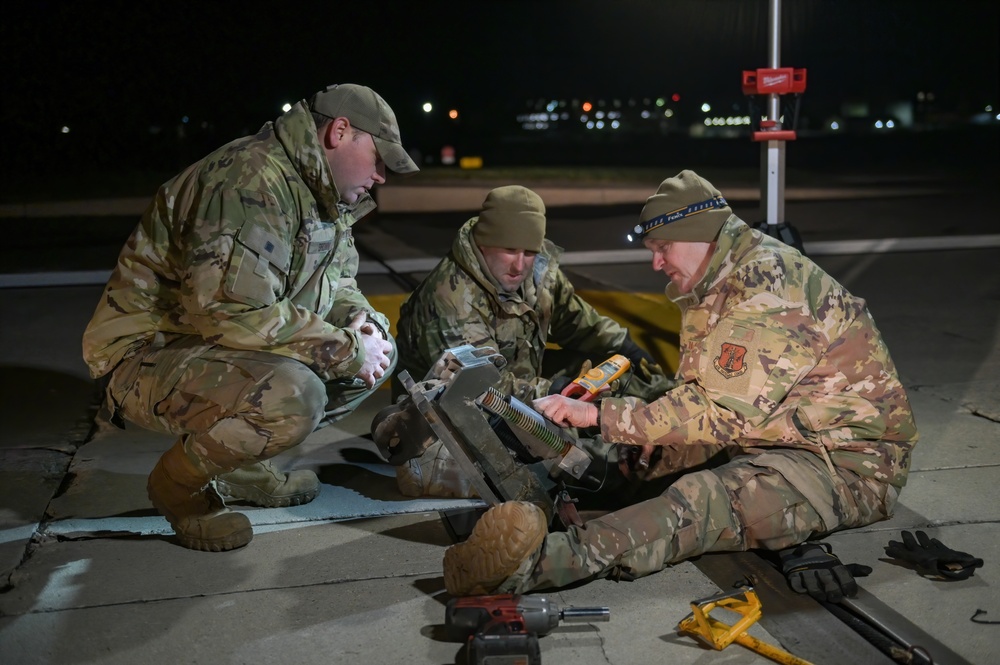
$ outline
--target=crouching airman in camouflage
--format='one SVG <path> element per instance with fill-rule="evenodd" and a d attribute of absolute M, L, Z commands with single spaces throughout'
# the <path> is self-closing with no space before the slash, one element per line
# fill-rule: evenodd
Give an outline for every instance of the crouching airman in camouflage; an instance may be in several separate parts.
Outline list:
<path fill-rule="evenodd" d="M 656 364 L 652 356 L 636 344 L 622 325 L 597 311 L 577 294 L 558 264 L 562 250 L 546 237 L 546 208 L 540 196 L 528 188 L 512 185 L 495 188 L 487 194 L 480 213 L 461 226 L 450 251 L 402 303 L 396 332 L 401 366 L 416 382 L 439 373 L 433 367 L 447 349 L 465 345 L 496 350 L 505 362 L 496 389 L 524 401 L 556 392 L 577 375 L 544 376 L 543 361 L 548 343 L 559 345 L 562 354 L 577 370 L 580 361 L 598 363 L 617 353 L 628 357 L 636 370 L 626 390 L 633 395 L 659 394 L 673 383 Z M 423 439 L 426 451 L 396 467 L 399 487 L 405 495 L 475 496 L 473 488 L 445 447 L 432 436 L 415 409 L 392 406 L 380 413 L 373 423 L 373 438 L 387 452 L 395 448 L 400 438 Z"/>
<path fill-rule="evenodd" d="M 648 480 L 689 469 L 662 494 L 559 532 L 548 533 L 544 514 L 533 504 L 511 501 L 491 508 L 476 525 L 469 539 L 446 550 L 443 566 L 447 590 L 456 595 L 555 588 L 594 578 L 634 579 L 709 551 L 780 550 L 837 530 L 866 525 L 889 517 L 907 477 L 911 452 L 918 437 L 908 400 L 888 351 L 865 304 L 798 251 L 751 228 L 732 213 L 719 191 L 691 170 L 665 180 L 644 207 L 635 233 L 653 253 L 653 268 L 670 277 L 666 293 L 682 309 L 680 383 L 654 402 L 631 398 L 605 398 L 596 405 L 553 395 L 535 400 L 534 407 L 559 424 L 577 427 L 598 426 L 603 440 L 618 445 L 621 472 Z"/>
<path fill-rule="evenodd" d="M 163 185 L 128 240 L 83 339 L 83 354 L 93 376 L 106 382 L 106 403 L 113 423 L 124 420 L 180 438 L 161 458 L 148 478 L 148 495 L 155 508 L 168 519 L 183 547 L 219 552 L 247 545 L 253 535 L 248 517 L 226 508 L 222 496 L 264 506 L 297 505 L 314 499 L 320 484 L 312 470 L 283 473 L 266 460 L 299 443 L 318 427 L 347 415 L 390 376 L 396 360 L 387 317 L 374 310 L 355 283 L 359 260 L 352 236 L 352 225 L 376 206 L 368 191 L 385 180 L 385 168 L 404 174 L 419 170 L 402 147 L 394 112 L 378 94 L 364 86 L 341 83 L 300 102 L 256 134 L 226 144 Z"/>

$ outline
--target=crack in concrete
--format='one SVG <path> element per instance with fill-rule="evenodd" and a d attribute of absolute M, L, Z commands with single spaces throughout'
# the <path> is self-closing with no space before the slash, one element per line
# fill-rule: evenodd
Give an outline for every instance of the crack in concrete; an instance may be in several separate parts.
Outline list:
<path fill-rule="evenodd" d="M 431 576 L 440 577 L 440 570 L 436 570 L 394 575 L 386 575 L 352 578 L 345 578 L 298 584 L 286 585 L 262 586 L 249 589 L 231 590 L 152 598 L 134 599 L 130 600 L 63 607 L 55 607 L 32 609 L 24 612 L 10 613 L 0 613 L 0 616 L 8 617 L 53 614 L 71 611 L 109 608 L 114 607 L 125 607 L 133 605 L 145 605 L 202 598 L 214 598 L 272 591 L 282 591 L 296 589 L 307 589 L 315 587 L 333 586 L 347 583 L 414 578 L 425 576 Z"/>
<path fill-rule="evenodd" d="M 1000 416 L 991 413 L 987 413 L 975 407 L 963 403 L 963 407 L 969 409 L 969 413 L 972 415 L 983 418 L 991 422 L 1000 423 Z"/>

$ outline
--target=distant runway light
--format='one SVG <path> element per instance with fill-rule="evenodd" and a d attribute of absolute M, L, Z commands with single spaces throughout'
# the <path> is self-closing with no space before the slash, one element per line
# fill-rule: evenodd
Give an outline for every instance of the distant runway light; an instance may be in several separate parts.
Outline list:
<path fill-rule="evenodd" d="M 459 114 L 457 110 L 453 109 L 449 111 L 448 115 L 450 119 L 457 119 Z"/>
<path fill-rule="evenodd" d="M 701 105 L 701 110 L 706 113 L 711 111 L 711 105 L 706 102 Z"/>
<path fill-rule="evenodd" d="M 62 134 L 67 134 L 71 131 L 70 130 L 68 126 L 63 126 L 60 131 L 61 131 Z"/>
<path fill-rule="evenodd" d="M 427 102 L 422 105 L 422 110 L 426 113 L 430 113 L 433 109 L 433 107 L 431 103 Z"/>

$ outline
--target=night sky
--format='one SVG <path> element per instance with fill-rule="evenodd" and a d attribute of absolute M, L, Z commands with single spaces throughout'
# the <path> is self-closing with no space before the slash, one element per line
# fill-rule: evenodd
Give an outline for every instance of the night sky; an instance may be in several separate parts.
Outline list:
<path fill-rule="evenodd" d="M 453 106 L 472 116 L 497 112 L 530 97 L 653 96 L 676 92 L 689 97 L 739 96 L 740 71 L 767 65 L 767 0 L 549 1 L 385 1 L 377 3 L 311 2 L 21 2 L 7 9 L 0 33 L 4 75 L 3 120 L 19 151 L 28 143 L 42 149 L 64 123 L 94 135 L 125 136 L 158 123 L 167 126 L 186 115 L 194 122 L 210 122 L 222 132 L 252 131 L 279 114 L 282 102 L 298 100 L 334 81 L 370 84 L 387 99 L 399 115 L 405 137 L 407 123 L 417 122 L 419 103 L 432 100 L 441 111 Z M 782 65 L 809 69 L 807 98 L 820 103 L 847 97 L 910 98 L 919 90 L 934 90 L 940 100 L 971 108 L 998 101 L 1000 2 L 972 0 L 785 0 L 782 4 Z"/>

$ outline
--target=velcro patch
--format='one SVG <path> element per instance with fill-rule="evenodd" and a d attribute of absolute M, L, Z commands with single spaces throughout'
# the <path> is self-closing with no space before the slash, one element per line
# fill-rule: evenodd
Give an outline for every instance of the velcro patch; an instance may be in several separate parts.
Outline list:
<path fill-rule="evenodd" d="M 760 340 L 760 333 L 758 329 L 724 321 L 707 339 L 704 352 L 708 357 L 703 360 L 705 387 L 732 395 L 745 395 L 750 385 L 755 369 L 759 370 L 757 357 Z"/>

